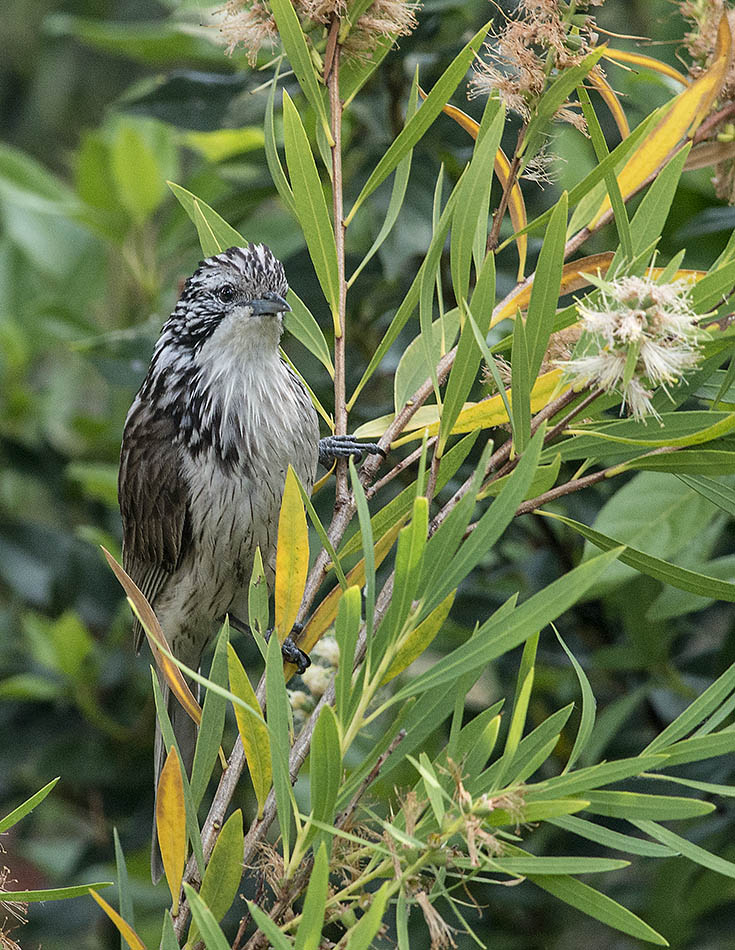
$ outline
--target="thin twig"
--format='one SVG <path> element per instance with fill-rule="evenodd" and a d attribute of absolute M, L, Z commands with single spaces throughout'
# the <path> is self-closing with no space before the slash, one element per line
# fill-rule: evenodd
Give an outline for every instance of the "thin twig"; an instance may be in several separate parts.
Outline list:
<path fill-rule="evenodd" d="M 505 214 L 521 163 L 520 151 L 526 131 L 525 123 L 519 130 L 517 142 L 513 157 L 511 161 L 509 172 L 498 208 L 493 218 L 493 222 L 486 246 L 489 251 L 495 251 L 499 242 L 499 234 L 503 218 Z"/>
<path fill-rule="evenodd" d="M 423 445 L 421 445 L 398 463 L 387 473 L 366 490 L 366 497 L 369 500 L 381 489 L 407 468 L 420 458 L 423 450 Z M 432 449 L 437 440 L 436 435 L 427 441 L 427 449 Z"/>
<path fill-rule="evenodd" d="M 334 14 L 330 30 L 330 40 L 334 36 L 332 53 L 330 43 L 330 56 L 329 69 L 326 79 L 329 91 L 331 132 L 334 143 L 331 149 L 332 163 L 332 184 L 334 231 L 337 256 L 338 284 L 338 318 L 339 332 L 335 333 L 334 362 L 335 434 L 347 435 L 347 418 L 345 376 L 346 312 L 347 286 L 345 276 L 345 228 L 343 218 L 343 180 L 341 134 L 343 104 L 340 98 L 339 87 L 340 47 L 336 40 L 339 28 L 339 18 Z M 336 465 L 335 511 L 345 505 L 349 494 L 347 461 L 341 458 Z"/>

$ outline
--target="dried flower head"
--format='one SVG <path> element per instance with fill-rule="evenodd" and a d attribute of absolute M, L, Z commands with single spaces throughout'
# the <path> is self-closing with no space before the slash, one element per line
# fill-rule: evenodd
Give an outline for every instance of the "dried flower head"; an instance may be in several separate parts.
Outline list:
<path fill-rule="evenodd" d="M 711 65 L 715 52 L 719 25 L 723 15 L 727 16 L 731 32 L 735 32 L 735 9 L 728 7 L 723 0 L 685 0 L 679 4 L 682 14 L 690 23 L 692 28 L 684 37 L 685 46 L 693 61 L 688 70 L 691 77 L 695 79 L 702 75 Z M 717 196 L 731 204 L 735 204 L 735 161 L 732 156 L 731 145 L 735 132 L 729 115 L 713 126 L 708 140 L 714 148 L 710 154 L 714 170 L 713 182 Z M 735 100 L 735 62 L 731 59 L 722 87 L 710 108 L 710 114 L 719 113 L 723 107 Z"/>
<path fill-rule="evenodd" d="M 558 361 L 575 384 L 588 384 L 623 396 L 622 410 L 628 407 L 635 418 L 642 419 L 649 414 L 659 418 L 651 402 L 653 388 L 665 389 L 698 363 L 700 331 L 697 326 L 698 316 L 692 311 L 689 299 L 690 285 L 682 280 L 659 285 L 650 277 L 629 276 L 610 281 L 589 277 L 601 292 L 595 307 L 583 302 L 576 304 L 584 332 L 580 343 L 581 351 L 574 359 Z"/>
<path fill-rule="evenodd" d="M 218 11 L 221 16 L 218 26 L 229 55 L 240 46 L 247 51 L 249 63 L 254 66 L 261 47 L 268 42 L 272 48 L 277 43 L 278 37 L 276 22 L 267 0 L 227 0 L 225 6 Z M 380 40 L 386 37 L 396 38 L 411 33 L 416 26 L 416 11 L 419 3 L 403 0 L 375 0 L 353 26 L 344 43 L 345 54 L 357 57 L 367 57 L 372 53 Z M 347 0 L 293 0 L 293 6 L 305 26 L 316 24 L 329 25 L 334 17 L 343 20 L 348 14 Z"/>
<path fill-rule="evenodd" d="M 259 52 L 264 43 L 269 43 L 273 48 L 278 36 L 275 19 L 267 4 L 259 0 L 229 0 L 219 12 L 221 16 L 219 29 L 228 54 L 232 54 L 236 48 L 243 47 L 247 52 L 250 65 L 254 67 Z"/>
<path fill-rule="evenodd" d="M 558 72 L 576 65 L 593 49 L 597 38 L 592 17 L 580 11 L 603 0 L 594 0 L 577 4 L 573 15 L 566 4 L 562 5 L 555 0 L 519 0 L 517 18 L 508 20 L 505 27 L 494 35 L 485 46 L 486 58 L 476 63 L 475 74 L 470 83 L 470 95 L 484 95 L 497 91 L 508 108 L 517 113 L 525 120 L 529 119 L 536 103 L 543 93 L 554 71 Z M 582 130 L 586 128 L 583 117 L 567 102 L 562 104 L 557 112 L 557 117 L 574 125 Z"/>

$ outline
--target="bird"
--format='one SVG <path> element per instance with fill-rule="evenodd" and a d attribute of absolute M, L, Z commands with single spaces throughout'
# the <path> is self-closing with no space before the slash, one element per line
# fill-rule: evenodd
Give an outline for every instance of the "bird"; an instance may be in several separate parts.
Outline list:
<path fill-rule="evenodd" d="M 200 262 L 184 288 L 157 341 L 147 374 L 128 412 L 122 436 L 118 488 L 122 525 L 122 565 L 153 607 L 174 655 L 190 668 L 198 669 L 205 649 L 225 615 L 237 626 L 246 626 L 238 618 L 247 617 L 247 596 L 256 550 L 260 548 L 268 587 L 273 590 L 279 514 L 288 466 L 292 466 L 307 493 L 314 487 L 318 462 L 328 467 L 336 458 L 360 457 L 369 452 L 385 453 L 376 443 L 361 443 L 349 435 L 319 438 L 318 417 L 305 385 L 279 352 L 284 316 L 291 309 L 285 298 L 289 289 L 283 265 L 265 244 L 229 248 Z M 197 734 L 197 727 L 162 681 L 162 691 L 185 768 L 191 773 Z M 303 672 L 310 660 L 288 637 L 283 652 Z M 154 766 L 156 790 L 166 751 L 157 722 Z M 151 871 L 154 882 L 161 878 L 162 867 L 154 823 Z M 139 652 L 144 633 L 138 619 L 133 621 L 135 649 Z"/>

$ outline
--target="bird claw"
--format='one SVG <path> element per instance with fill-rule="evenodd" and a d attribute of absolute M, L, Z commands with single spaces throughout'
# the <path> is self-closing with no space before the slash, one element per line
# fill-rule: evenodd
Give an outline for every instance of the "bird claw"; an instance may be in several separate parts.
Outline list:
<path fill-rule="evenodd" d="M 386 452 L 376 443 L 361 443 L 354 436 L 346 435 L 333 435 L 319 440 L 319 461 L 323 466 L 327 467 L 339 459 L 353 458 L 359 462 L 368 454 L 378 454 L 386 459 Z"/>
<path fill-rule="evenodd" d="M 281 645 L 281 650 L 283 658 L 288 662 L 293 663 L 297 668 L 298 673 L 301 674 L 312 664 L 309 656 L 297 646 L 291 635 L 288 635 Z M 292 633 L 300 634 L 303 629 L 303 625 L 299 623 L 295 623 L 292 629 Z M 273 631 L 268 629 L 265 636 L 267 642 Z"/>

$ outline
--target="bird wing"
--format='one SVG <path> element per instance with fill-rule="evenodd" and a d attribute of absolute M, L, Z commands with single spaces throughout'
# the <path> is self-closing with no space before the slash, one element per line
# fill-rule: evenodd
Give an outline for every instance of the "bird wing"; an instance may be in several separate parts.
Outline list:
<path fill-rule="evenodd" d="M 187 487 L 181 473 L 179 453 L 175 439 L 176 427 L 172 418 L 153 410 L 146 404 L 137 399 L 127 419 L 122 442 L 118 489 L 123 528 L 123 567 L 154 608 L 156 596 L 180 563 L 190 544 L 190 525 Z M 133 625 L 136 651 L 140 649 L 144 631 L 136 619 Z"/>

